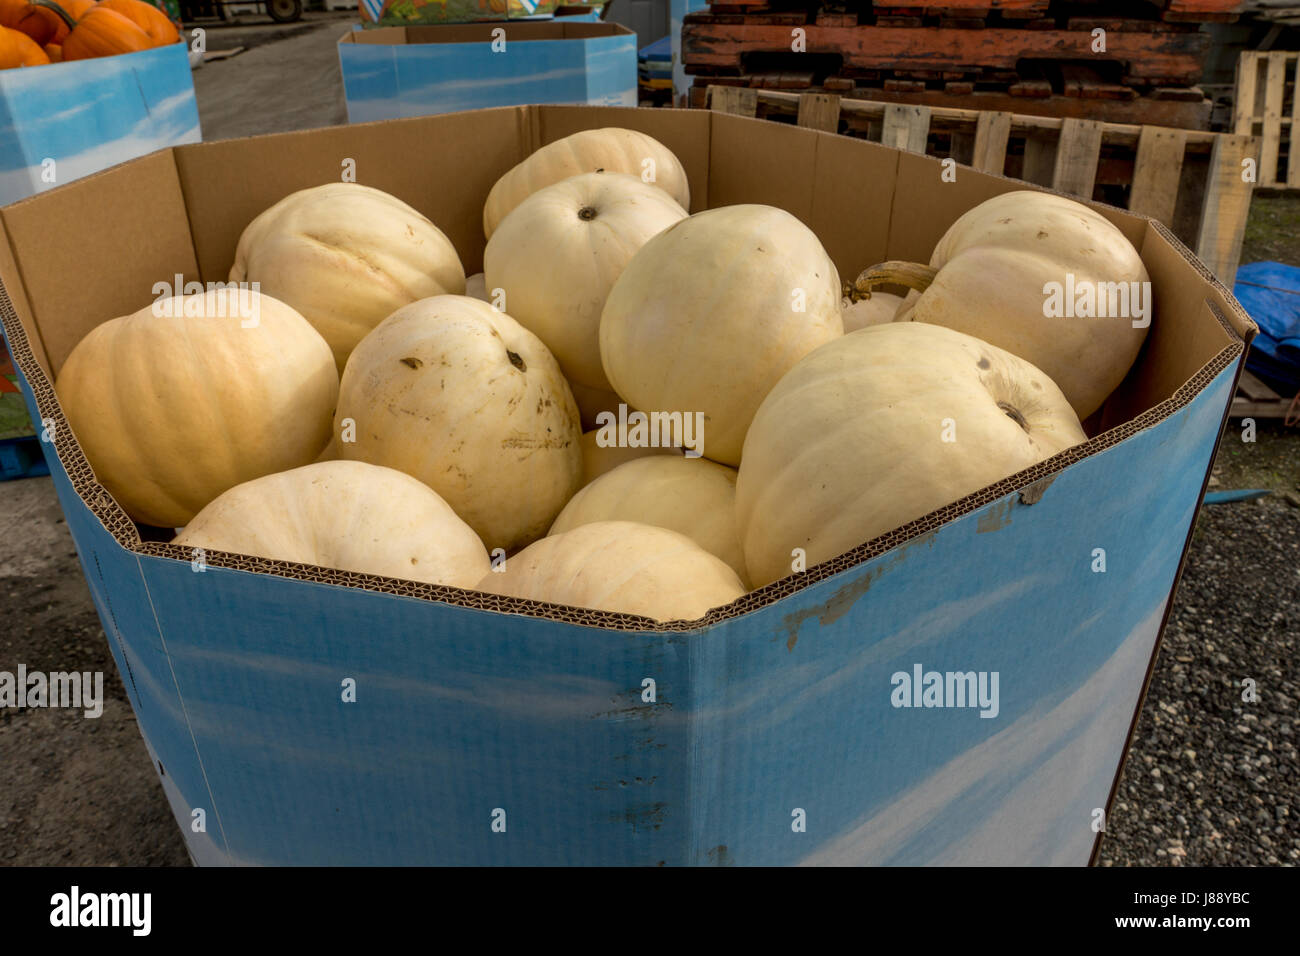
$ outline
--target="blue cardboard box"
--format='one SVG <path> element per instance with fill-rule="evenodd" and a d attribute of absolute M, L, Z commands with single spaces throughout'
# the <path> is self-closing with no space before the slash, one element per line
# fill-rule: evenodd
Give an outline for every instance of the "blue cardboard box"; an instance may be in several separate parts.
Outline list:
<path fill-rule="evenodd" d="M 666 623 L 212 551 L 196 566 L 189 551 L 132 522 L 97 481 L 63 415 L 52 383 L 75 343 L 98 323 L 139 308 L 158 279 L 224 280 L 246 223 L 288 192 L 337 179 L 339 157 L 353 157 L 362 182 L 387 190 L 429 215 L 452 239 L 470 273 L 482 267 L 481 206 L 494 180 L 534 149 L 583 128 L 624 126 L 652 134 L 675 152 L 689 172 L 693 209 L 756 201 L 789 209 L 819 235 L 843 276 L 884 258 L 923 260 L 948 226 L 971 205 L 1024 184 L 964 168 L 948 183 L 938 160 L 847 137 L 704 111 L 543 106 L 489 110 L 175 147 L 0 209 L 0 312 L 31 414 L 53 439 L 42 446 L 110 646 L 151 756 L 195 860 L 215 864 L 1086 864 L 1096 851 L 1253 325 L 1232 297 L 1160 223 L 1098 206 L 1140 249 L 1154 285 L 1155 319 L 1135 368 L 1089 427 L 1089 441 L 833 559 L 753 592 L 695 622 Z M 930 706 L 932 674 L 953 706 Z"/>
<path fill-rule="evenodd" d="M 186 44 L 180 42 L 171 46 L 101 58 L 0 71 L 0 206 L 49 188 L 164 147 L 201 141 L 200 127 Z"/>
<path fill-rule="evenodd" d="M 637 68 L 636 33 L 619 24 L 564 18 L 552 21 L 467 24 L 351 31 L 341 38 L 338 46 L 349 121 L 353 123 L 531 103 L 552 103 L 635 106 L 637 101 Z"/>

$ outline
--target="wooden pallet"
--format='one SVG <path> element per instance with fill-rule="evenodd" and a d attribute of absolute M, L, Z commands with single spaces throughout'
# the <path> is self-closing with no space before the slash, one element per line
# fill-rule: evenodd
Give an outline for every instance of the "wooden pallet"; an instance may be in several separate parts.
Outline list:
<path fill-rule="evenodd" d="M 1234 132 L 1240 135 L 1260 135 L 1261 149 L 1258 173 L 1258 185 L 1263 188 L 1300 189 L 1300 157 L 1292 148 L 1296 129 L 1300 116 L 1300 52 L 1245 52 L 1239 57 L 1234 102 Z"/>
<path fill-rule="evenodd" d="M 1293 397 L 1283 397 L 1248 371 L 1243 369 L 1238 384 L 1238 389 L 1231 407 L 1230 416 L 1234 418 L 1283 418 L 1287 425 L 1297 424 L 1296 418 L 1300 410 L 1300 395 Z"/>
<path fill-rule="evenodd" d="M 682 60 L 687 74 L 753 73 L 752 64 L 760 59 L 783 71 L 798 71 L 806 67 L 845 76 L 880 71 L 916 71 L 941 77 L 945 73 L 964 75 L 976 70 L 1015 74 L 1022 61 L 1071 61 L 1084 64 L 1112 63 L 1122 81 L 1143 86 L 1192 86 L 1199 80 L 1212 37 L 1193 28 L 1153 32 L 1131 29 L 1110 30 L 1104 57 L 1092 52 L 1093 34 L 1085 29 L 1018 29 L 1000 25 L 980 29 L 916 26 L 831 26 L 807 22 L 805 10 L 740 16 L 693 12 L 683 19 Z M 802 50 L 792 50 L 795 29 L 802 30 Z"/>
<path fill-rule="evenodd" d="M 1125 207 L 1164 222 L 1190 246 L 1227 287 L 1232 288 L 1254 185 L 1241 177 L 1242 160 L 1258 156 L 1258 140 L 1248 136 L 993 111 L 903 105 L 843 97 L 828 92 L 793 92 L 715 85 L 708 90 L 708 107 L 714 111 L 795 122 L 807 128 L 857 135 L 912 152 L 951 157 L 982 171 L 1018 178 L 1089 199 L 1094 198 L 1103 161 L 1103 149 L 1123 148 L 1132 154 Z"/>

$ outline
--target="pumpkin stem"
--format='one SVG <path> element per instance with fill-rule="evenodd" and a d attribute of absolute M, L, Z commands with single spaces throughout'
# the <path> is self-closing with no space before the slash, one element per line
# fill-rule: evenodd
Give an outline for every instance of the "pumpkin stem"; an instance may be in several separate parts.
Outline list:
<path fill-rule="evenodd" d="M 863 271 L 857 278 L 852 287 L 852 298 L 870 298 L 874 288 L 883 285 L 898 285 L 920 292 L 926 291 L 933 281 L 939 270 L 926 264 L 890 260 L 873 266 Z"/>
<path fill-rule="evenodd" d="M 43 7 L 52 11 L 64 21 L 70 30 L 76 27 L 77 23 L 60 5 L 52 0 L 30 0 L 30 5 Z"/>

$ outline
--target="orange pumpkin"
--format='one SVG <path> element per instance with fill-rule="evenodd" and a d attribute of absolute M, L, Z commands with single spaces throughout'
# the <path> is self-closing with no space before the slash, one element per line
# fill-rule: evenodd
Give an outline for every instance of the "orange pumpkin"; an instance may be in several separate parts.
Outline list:
<path fill-rule="evenodd" d="M 60 44 L 45 44 L 44 51 L 48 57 L 51 63 L 60 62 L 62 59 L 62 48 Z"/>
<path fill-rule="evenodd" d="M 97 5 L 91 0 L 86 6 L 95 6 L 112 10 L 128 18 L 143 30 L 150 38 L 155 46 L 168 45 L 179 41 L 179 32 L 169 17 L 158 8 L 141 0 L 101 0 Z M 73 16 L 81 16 L 74 9 Z"/>
<path fill-rule="evenodd" d="M 0 0 L 0 25 L 24 33 L 40 45 L 59 41 L 59 32 L 66 34 L 67 27 L 56 13 L 51 10 L 35 5 L 25 0 Z"/>
<path fill-rule="evenodd" d="M 62 44 L 63 61 L 71 61 L 138 51 L 148 49 L 155 45 L 149 35 L 131 19 L 98 3 L 91 6 L 79 19 L 74 21 L 65 10 L 52 0 L 33 0 L 34 4 L 55 11 L 69 27 L 69 32 Z"/>
<path fill-rule="evenodd" d="M 6 27 L 0 27 L 0 69 L 45 65 L 51 61 L 39 45 L 29 36 L 22 32 Z"/>

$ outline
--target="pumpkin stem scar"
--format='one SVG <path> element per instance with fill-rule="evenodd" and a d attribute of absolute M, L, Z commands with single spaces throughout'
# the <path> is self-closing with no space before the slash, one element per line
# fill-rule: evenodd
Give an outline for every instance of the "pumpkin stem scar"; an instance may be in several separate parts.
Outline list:
<path fill-rule="evenodd" d="M 1008 403 L 999 401 L 997 405 L 1005 414 L 1019 425 L 1023 430 L 1028 431 L 1028 425 L 1026 420 L 1018 409 Z"/>
<path fill-rule="evenodd" d="M 594 220 L 597 216 L 597 210 L 590 206 L 585 206 L 578 211 L 578 218 L 584 221 L 589 221 Z"/>
<path fill-rule="evenodd" d="M 928 265 L 903 261 L 887 261 L 870 267 L 859 274 L 853 285 L 853 289 L 861 298 L 869 298 L 873 289 L 882 285 L 900 285 L 918 292 L 925 292 L 933 281 L 939 270 Z"/>
<path fill-rule="evenodd" d="M 507 355 L 512 365 L 522 372 L 526 371 L 526 365 L 522 357 L 513 351 L 507 350 Z"/>

